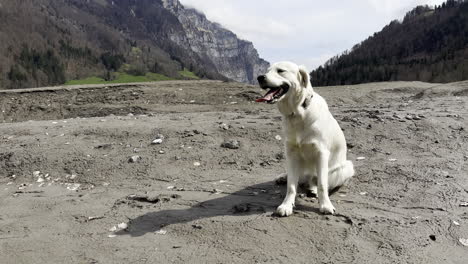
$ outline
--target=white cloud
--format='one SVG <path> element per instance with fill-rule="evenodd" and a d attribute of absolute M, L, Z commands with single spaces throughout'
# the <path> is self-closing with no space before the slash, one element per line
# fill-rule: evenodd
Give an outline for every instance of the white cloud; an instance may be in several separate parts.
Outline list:
<path fill-rule="evenodd" d="M 445 0 L 300 0 L 222 0 L 179 0 L 185 5 L 189 5 L 205 13 L 208 19 L 219 23 L 235 33 L 242 38 L 252 41 L 262 57 L 272 62 L 283 60 L 289 60 L 306 65 L 309 69 L 313 69 L 324 63 L 329 58 L 350 48 L 381 29 L 393 19 L 402 19 L 405 13 L 418 5 L 439 5 Z"/>

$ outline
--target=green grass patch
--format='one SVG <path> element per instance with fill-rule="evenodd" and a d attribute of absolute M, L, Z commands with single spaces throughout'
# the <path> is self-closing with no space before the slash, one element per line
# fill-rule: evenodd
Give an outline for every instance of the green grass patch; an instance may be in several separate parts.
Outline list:
<path fill-rule="evenodd" d="M 117 78 L 111 81 L 106 81 L 102 78 L 93 76 L 94 77 L 89 77 L 84 79 L 76 80 L 71 80 L 65 83 L 65 85 L 74 85 L 95 84 L 109 84 L 122 83 L 145 82 L 160 81 L 169 80 L 173 80 L 173 79 L 164 75 L 150 72 L 143 76 L 136 76 L 125 73 L 115 72 Z"/>
<path fill-rule="evenodd" d="M 184 77 L 192 79 L 201 79 L 192 72 L 186 69 L 182 70 L 184 71 L 179 71 L 179 74 Z"/>

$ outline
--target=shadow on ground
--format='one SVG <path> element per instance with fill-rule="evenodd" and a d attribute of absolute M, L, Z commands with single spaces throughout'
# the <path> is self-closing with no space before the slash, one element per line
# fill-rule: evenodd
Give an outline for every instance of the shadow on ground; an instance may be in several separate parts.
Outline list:
<path fill-rule="evenodd" d="M 129 235 L 135 237 L 142 236 L 148 233 L 157 231 L 169 225 L 192 222 L 192 221 L 219 216 L 242 216 L 269 213 L 273 213 L 277 206 L 281 203 L 284 196 L 284 186 L 279 186 L 273 181 L 249 186 L 243 189 L 225 196 L 201 202 L 187 209 L 165 210 L 154 212 L 150 212 L 130 220 L 127 229 L 116 233 L 118 235 Z M 318 209 L 303 204 L 296 207 L 296 210 L 312 212 L 319 214 Z"/>

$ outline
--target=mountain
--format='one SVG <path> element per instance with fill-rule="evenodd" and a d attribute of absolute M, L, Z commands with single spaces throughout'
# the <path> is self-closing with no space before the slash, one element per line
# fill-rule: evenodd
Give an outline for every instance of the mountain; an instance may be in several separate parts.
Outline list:
<path fill-rule="evenodd" d="M 426 6 L 419 6 L 407 13 L 402 22 L 394 20 L 379 32 L 342 54 L 331 59 L 322 66 L 311 72 L 313 85 L 319 86 L 356 84 L 360 83 L 399 80 L 403 81 L 450 82 L 468 79 L 468 0 L 450 0 L 440 6 L 433 8 Z"/>
<path fill-rule="evenodd" d="M 193 9 L 186 8 L 176 0 L 0 0 L 0 87 L 5 88 L 34 87 L 40 86 L 62 84 L 68 80 L 97 76 L 111 81 L 117 72 L 123 72 L 133 75 L 143 75 L 149 72 L 157 73 L 174 78 L 183 78 L 183 71 L 189 71 L 202 78 L 226 80 L 253 83 L 257 75 L 268 67 L 269 63 L 260 58 L 252 43 L 238 38 L 235 34 L 216 23 L 211 22 L 201 13 Z"/>

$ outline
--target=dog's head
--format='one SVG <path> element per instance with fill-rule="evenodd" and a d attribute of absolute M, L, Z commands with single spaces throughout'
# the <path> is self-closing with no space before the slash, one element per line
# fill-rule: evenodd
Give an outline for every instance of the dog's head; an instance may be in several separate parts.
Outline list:
<path fill-rule="evenodd" d="M 272 65 L 268 70 L 266 74 L 258 76 L 257 80 L 261 88 L 269 91 L 265 95 L 265 96 L 256 100 L 258 102 L 274 103 L 281 100 L 289 94 L 294 93 L 298 94 L 301 93 L 302 89 L 311 89 L 310 78 L 308 73 L 305 67 L 296 65 L 296 64 L 289 62 L 279 62 Z"/>

